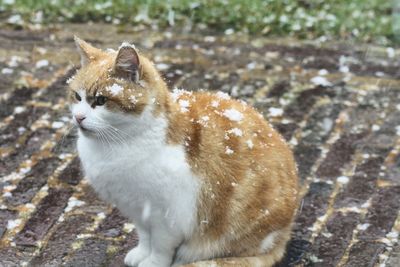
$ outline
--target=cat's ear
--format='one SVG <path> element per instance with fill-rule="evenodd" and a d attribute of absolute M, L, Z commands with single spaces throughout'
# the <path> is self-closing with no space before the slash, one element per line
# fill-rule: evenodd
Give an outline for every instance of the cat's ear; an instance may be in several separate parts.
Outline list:
<path fill-rule="evenodd" d="M 139 82 L 140 78 L 140 63 L 139 56 L 134 46 L 127 43 L 123 43 L 120 47 L 116 58 L 115 65 L 115 71 L 116 75 L 122 78 L 128 79 L 134 82 Z"/>
<path fill-rule="evenodd" d="M 81 57 L 81 65 L 82 67 L 86 65 L 91 61 L 95 60 L 101 53 L 101 50 L 94 47 L 85 41 L 81 39 L 76 36 L 74 36 L 74 40 L 79 53 Z"/>

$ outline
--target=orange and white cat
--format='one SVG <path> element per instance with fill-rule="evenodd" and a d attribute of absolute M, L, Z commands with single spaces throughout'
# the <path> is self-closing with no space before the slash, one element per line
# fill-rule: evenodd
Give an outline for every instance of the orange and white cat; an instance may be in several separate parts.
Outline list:
<path fill-rule="evenodd" d="M 125 256 L 125 265 L 143 267 L 194 266 L 271 266 L 283 257 L 286 244 L 290 237 L 291 226 L 297 205 L 297 179 L 296 167 L 291 151 L 278 133 L 251 107 L 242 102 L 234 100 L 224 93 L 194 92 L 179 90 L 169 92 L 164 81 L 150 60 L 138 52 L 133 45 L 124 42 L 117 51 L 112 50 L 102 51 L 75 37 L 76 44 L 81 55 L 81 68 L 71 80 L 69 87 L 70 106 L 75 123 L 79 128 L 77 147 L 84 171 L 91 184 L 103 199 L 117 206 L 124 215 L 134 222 L 139 238 L 139 244 Z"/>

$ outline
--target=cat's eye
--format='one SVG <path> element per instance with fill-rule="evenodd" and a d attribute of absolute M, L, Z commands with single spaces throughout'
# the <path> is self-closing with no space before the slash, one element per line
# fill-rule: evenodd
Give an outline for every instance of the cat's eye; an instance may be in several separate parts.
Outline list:
<path fill-rule="evenodd" d="M 76 100 L 81 101 L 81 96 L 76 92 L 75 91 L 75 96 Z"/>
<path fill-rule="evenodd" d="M 107 98 L 103 96 L 99 95 L 101 96 L 96 96 L 95 100 L 95 104 L 98 106 L 104 105 L 107 100 Z"/>

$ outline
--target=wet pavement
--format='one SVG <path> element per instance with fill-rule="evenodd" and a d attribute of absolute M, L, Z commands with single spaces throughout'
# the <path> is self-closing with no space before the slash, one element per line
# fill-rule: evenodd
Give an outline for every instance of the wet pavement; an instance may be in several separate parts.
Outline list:
<path fill-rule="evenodd" d="M 0 261 L 1 266 L 122 266 L 125 253 L 138 242 L 134 227 L 115 209 L 98 199 L 81 174 L 75 148 L 75 132 L 70 132 L 69 115 L 65 97 L 66 82 L 74 73 L 79 60 L 73 42 L 73 33 L 103 48 L 116 48 L 124 40 L 134 42 L 142 52 L 152 57 L 170 86 L 194 90 L 201 89 L 222 90 L 253 105 L 268 118 L 289 142 L 293 149 L 299 166 L 302 199 L 287 255 L 280 266 L 400 266 L 398 235 L 400 227 L 400 70 L 397 58 L 400 51 L 369 45 L 346 43 L 320 43 L 283 39 L 270 39 L 233 35 L 209 35 L 205 33 L 184 33 L 150 31 L 140 27 L 133 28 L 96 25 L 65 25 L 35 30 L 0 29 Z"/>

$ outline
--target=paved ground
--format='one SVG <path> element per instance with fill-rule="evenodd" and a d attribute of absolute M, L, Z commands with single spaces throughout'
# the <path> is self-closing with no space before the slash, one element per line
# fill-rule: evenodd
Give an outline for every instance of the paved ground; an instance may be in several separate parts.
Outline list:
<path fill-rule="evenodd" d="M 75 71 L 74 66 L 78 61 L 72 40 L 73 32 L 101 47 L 117 47 L 122 40 L 134 41 L 141 50 L 151 55 L 171 85 L 188 89 L 205 88 L 222 90 L 251 103 L 264 113 L 289 142 L 293 148 L 298 162 L 302 184 L 303 201 L 299 211 L 287 256 L 280 266 L 400 266 L 400 247 L 397 242 L 400 229 L 400 69 L 391 49 L 345 43 L 309 44 L 291 40 L 250 39 L 244 36 L 217 36 L 152 32 L 139 28 L 117 28 L 99 25 L 90 26 L 63 26 L 35 31 L 0 29 L 0 266 L 121 266 L 124 254 L 137 243 L 134 227 L 113 208 L 100 201 L 82 178 L 74 147 L 74 133 L 68 133 L 69 116 L 64 98 L 66 81 Z"/>

